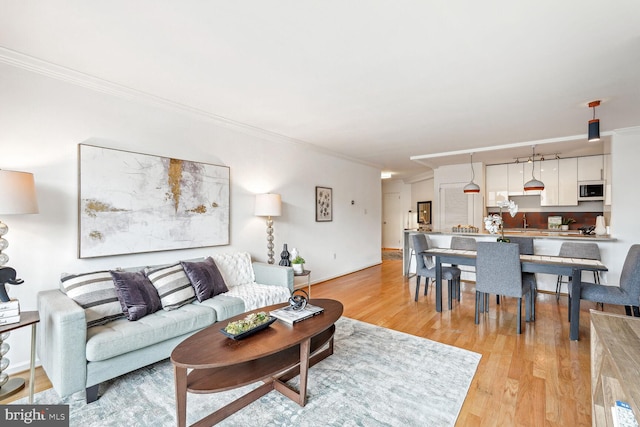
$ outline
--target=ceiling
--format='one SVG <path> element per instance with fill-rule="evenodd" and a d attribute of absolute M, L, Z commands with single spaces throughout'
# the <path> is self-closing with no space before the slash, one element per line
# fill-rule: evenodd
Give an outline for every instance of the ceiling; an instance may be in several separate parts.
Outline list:
<path fill-rule="evenodd" d="M 18 54 L 118 85 L 225 120 L 283 136 L 297 142 L 375 166 L 405 180 L 429 171 L 429 167 L 468 161 L 468 154 L 415 161 L 409 157 L 456 151 L 477 150 L 473 160 L 499 164 L 530 153 L 532 144 L 540 145 L 535 150 L 571 156 L 578 152 L 602 152 L 604 146 L 586 144 L 587 121 L 593 117 L 588 101 L 603 100 L 596 112 L 605 135 L 616 129 L 640 125 L 640 3 L 636 0 L 498 1 L 354 0 L 256 0 L 236 1 L 80 0 L 14 1 L 2 0 L 0 18 L 0 61 L 7 63 Z M 510 146 L 512 148 L 486 152 L 482 147 Z"/>

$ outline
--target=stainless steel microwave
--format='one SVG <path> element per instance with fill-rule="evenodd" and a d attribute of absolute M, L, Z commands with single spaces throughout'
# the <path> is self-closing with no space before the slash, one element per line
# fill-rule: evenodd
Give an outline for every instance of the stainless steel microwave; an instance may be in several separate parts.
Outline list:
<path fill-rule="evenodd" d="M 604 181 L 578 181 L 578 201 L 595 201 L 604 200 Z"/>

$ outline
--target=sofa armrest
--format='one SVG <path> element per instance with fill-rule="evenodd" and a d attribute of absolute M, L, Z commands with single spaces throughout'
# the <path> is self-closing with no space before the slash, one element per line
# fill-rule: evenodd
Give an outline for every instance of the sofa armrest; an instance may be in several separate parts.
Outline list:
<path fill-rule="evenodd" d="M 38 292 L 37 302 L 40 319 L 37 352 L 42 365 L 56 392 L 62 397 L 81 390 L 86 388 L 86 337 L 87 329 L 84 309 L 58 289 Z"/>
<path fill-rule="evenodd" d="M 294 277 L 293 268 L 259 262 L 253 262 L 252 265 L 254 271 L 256 283 L 267 285 L 288 287 L 290 291 L 293 291 L 294 281 Z"/>

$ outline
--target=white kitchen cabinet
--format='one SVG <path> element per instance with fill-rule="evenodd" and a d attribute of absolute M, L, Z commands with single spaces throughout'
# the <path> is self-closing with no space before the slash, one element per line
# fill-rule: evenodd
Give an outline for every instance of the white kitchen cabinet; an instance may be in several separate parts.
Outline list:
<path fill-rule="evenodd" d="M 558 159 L 558 205 L 563 206 L 578 206 L 578 158 Z"/>
<path fill-rule="evenodd" d="M 492 165 L 486 166 L 485 171 L 486 206 L 491 207 L 496 207 L 499 201 L 504 201 L 508 199 L 508 171 L 507 164 L 500 164 L 496 165 Z"/>
<path fill-rule="evenodd" d="M 536 179 L 540 180 L 541 162 L 537 161 L 530 163 L 523 163 L 523 175 L 521 187 L 521 194 L 526 195 L 538 195 L 542 192 L 538 190 L 534 191 L 524 191 L 524 184 L 529 181 L 533 179 L 532 174 L 532 166 L 534 169 L 534 174 Z M 544 180 L 541 181 L 544 183 Z"/>
<path fill-rule="evenodd" d="M 523 185 L 524 187 L 523 174 L 523 163 L 507 163 L 508 185 L 508 194 L 511 196 L 520 195 L 524 195 Z"/>
<path fill-rule="evenodd" d="M 558 160 L 555 159 L 551 160 L 546 160 L 541 163 L 539 179 L 545 184 L 545 189 L 540 192 L 540 206 L 557 206 L 559 203 L 559 179 Z"/>
<path fill-rule="evenodd" d="M 578 157 L 578 174 L 577 181 L 592 181 L 603 180 L 603 155 L 592 156 Z"/>
<path fill-rule="evenodd" d="M 605 154 L 603 157 L 603 163 L 605 186 L 605 196 L 604 205 L 611 205 L 611 184 L 612 180 L 611 175 L 611 154 Z"/>

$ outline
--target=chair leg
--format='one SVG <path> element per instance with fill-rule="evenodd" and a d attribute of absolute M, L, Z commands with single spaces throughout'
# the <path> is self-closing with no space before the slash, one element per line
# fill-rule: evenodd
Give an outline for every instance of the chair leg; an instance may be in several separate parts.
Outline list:
<path fill-rule="evenodd" d="M 475 324 L 479 324 L 479 305 L 481 296 L 480 292 L 476 291 L 475 311 Z"/>
<path fill-rule="evenodd" d="M 416 302 L 418 301 L 420 282 L 420 275 L 416 275 L 416 285 L 415 300 Z M 428 277 L 426 280 L 427 285 L 426 285 L 428 288 Z"/>
<path fill-rule="evenodd" d="M 522 298 L 518 298 L 517 317 L 517 333 L 520 334 L 522 333 L 522 324 L 521 320 L 522 304 Z"/>
<path fill-rule="evenodd" d="M 632 314 L 631 310 L 631 306 L 626 305 L 625 308 L 625 313 L 627 316 L 631 316 Z"/>
<path fill-rule="evenodd" d="M 632 309 L 633 309 L 633 313 L 634 317 L 640 317 L 640 307 L 638 306 L 633 306 Z"/>
<path fill-rule="evenodd" d="M 559 301 L 561 288 L 562 280 L 562 276 L 558 276 L 557 278 L 556 291 L 556 301 Z"/>

